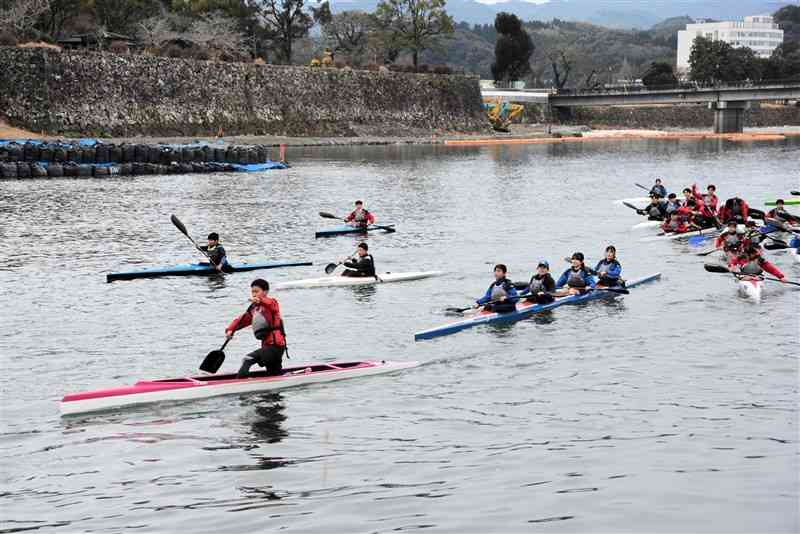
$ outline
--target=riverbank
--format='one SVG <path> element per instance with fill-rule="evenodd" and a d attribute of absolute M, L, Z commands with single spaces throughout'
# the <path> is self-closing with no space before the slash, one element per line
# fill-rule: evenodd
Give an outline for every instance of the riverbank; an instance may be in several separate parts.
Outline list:
<path fill-rule="evenodd" d="M 622 139 L 723 139 L 742 142 L 776 140 L 788 137 L 800 137 L 800 126 L 748 128 L 742 134 L 715 134 L 705 129 L 591 129 L 586 126 L 563 126 L 539 124 L 513 124 L 508 133 L 474 134 L 444 133 L 427 136 L 384 136 L 328 137 L 258 136 L 226 136 L 218 138 L 178 137 L 116 137 L 102 139 L 107 143 L 185 144 L 200 141 L 230 145 L 259 145 L 273 147 L 285 146 L 290 147 L 383 145 L 430 145 L 434 144 L 455 145 L 510 144 L 541 144 L 571 142 L 586 142 Z M 64 138 L 42 135 L 12 127 L 0 121 L 0 139 L 32 139 L 53 140 Z"/>

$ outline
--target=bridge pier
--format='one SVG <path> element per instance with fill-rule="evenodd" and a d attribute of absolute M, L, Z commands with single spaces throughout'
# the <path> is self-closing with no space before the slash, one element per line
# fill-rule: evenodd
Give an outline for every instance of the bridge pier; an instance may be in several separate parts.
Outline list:
<path fill-rule="evenodd" d="M 750 103 L 746 101 L 720 101 L 716 102 L 708 102 L 709 109 L 714 110 L 714 133 L 742 133 L 744 125 L 744 111 L 750 108 Z"/>

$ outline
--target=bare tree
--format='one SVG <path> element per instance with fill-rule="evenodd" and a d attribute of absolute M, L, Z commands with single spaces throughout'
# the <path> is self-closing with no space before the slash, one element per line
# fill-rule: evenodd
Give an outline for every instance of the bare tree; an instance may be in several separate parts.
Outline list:
<path fill-rule="evenodd" d="M 564 88 L 569 78 L 570 73 L 574 67 L 575 61 L 571 54 L 563 50 L 557 50 L 549 53 L 547 57 L 550 62 L 556 87 L 559 90 Z"/>
<path fill-rule="evenodd" d="M 332 16 L 331 21 L 323 26 L 325 36 L 334 50 L 346 54 L 356 65 L 360 63 L 368 45 L 370 34 L 375 28 L 375 18 L 370 14 L 358 11 L 345 11 Z"/>
<path fill-rule="evenodd" d="M 158 48 L 168 41 L 175 39 L 179 36 L 178 32 L 174 31 L 171 21 L 164 17 L 160 16 L 156 16 L 145 19 L 138 24 L 139 28 L 137 34 L 141 42 L 148 48 Z"/>
<path fill-rule="evenodd" d="M 34 31 L 34 28 L 40 16 L 49 10 L 50 4 L 50 0 L 13 0 L 8 8 L 0 10 L 0 32 L 6 32 L 18 38 L 21 38 Z"/>
<path fill-rule="evenodd" d="M 189 29 L 182 37 L 189 41 L 210 51 L 215 51 L 221 54 L 226 53 L 233 55 L 239 55 L 249 50 L 245 37 L 237 28 L 236 21 L 218 12 L 214 12 L 201 17 L 192 24 Z"/>
<path fill-rule="evenodd" d="M 308 35 L 309 31 L 314 24 L 314 19 L 307 9 L 306 0 L 247 0 L 250 7 L 254 9 L 257 17 L 263 28 L 265 37 L 273 43 L 279 60 L 289 64 L 292 59 L 292 46 L 295 40 L 300 39 Z"/>

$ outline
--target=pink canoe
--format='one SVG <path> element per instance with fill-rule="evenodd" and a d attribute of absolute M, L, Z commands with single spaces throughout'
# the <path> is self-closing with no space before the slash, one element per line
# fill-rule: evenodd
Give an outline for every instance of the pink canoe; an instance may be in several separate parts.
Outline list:
<path fill-rule="evenodd" d="M 311 364 L 283 369 L 283 374 L 276 376 L 266 376 L 265 372 L 255 372 L 245 379 L 238 379 L 235 374 L 215 375 L 176 378 L 146 381 L 139 381 L 135 385 L 65 395 L 60 404 L 61 415 L 90 412 L 125 406 L 163 401 L 180 401 L 226 395 L 275 390 L 291 387 L 384 373 L 405 369 L 417 366 L 419 362 L 363 361 L 353 361 L 322 364 Z"/>

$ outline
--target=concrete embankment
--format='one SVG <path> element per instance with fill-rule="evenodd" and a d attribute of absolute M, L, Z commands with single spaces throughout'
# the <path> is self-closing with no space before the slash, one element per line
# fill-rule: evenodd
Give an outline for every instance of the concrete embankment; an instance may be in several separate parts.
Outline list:
<path fill-rule="evenodd" d="M 454 75 L 420 74 L 215 62 L 133 55 L 0 47 L 0 114 L 10 125 L 32 131 L 71 137 L 184 136 L 239 135 L 336 136 L 417 136 L 445 132 L 488 132 L 488 127 L 477 77 Z"/>

